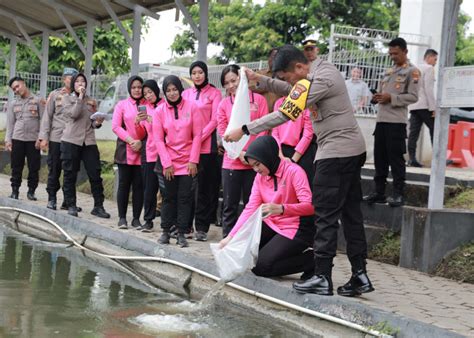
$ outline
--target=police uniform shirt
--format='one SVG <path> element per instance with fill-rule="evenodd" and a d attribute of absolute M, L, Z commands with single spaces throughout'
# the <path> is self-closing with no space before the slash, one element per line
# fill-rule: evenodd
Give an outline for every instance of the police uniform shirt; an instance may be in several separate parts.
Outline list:
<path fill-rule="evenodd" d="M 381 82 L 379 88 L 379 93 L 387 93 L 391 95 L 391 98 L 390 102 L 383 104 L 378 104 L 377 122 L 394 123 L 407 123 L 407 119 L 408 105 L 414 103 L 418 100 L 418 84 L 420 77 L 420 72 L 415 66 L 409 63 L 405 63 L 403 66 L 394 66 L 387 69 Z"/>
<path fill-rule="evenodd" d="M 21 141 L 36 141 L 38 138 L 41 118 L 43 114 L 44 109 L 37 96 L 31 95 L 25 98 L 20 97 L 15 99 L 9 104 L 7 114 L 7 130 L 5 140 L 5 142 L 11 143 L 13 139 Z"/>
<path fill-rule="evenodd" d="M 80 146 L 96 145 L 95 130 L 96 126 L 94 121 L 90 119 L 91 115 L 95 112 L 90 112 L 87 106 L 87 102 L 92 99 L 86 95 L 82 100 L 76 95 L 74 94 L 69 94 L 64 96 L 64 104 L 65 106 L 63 115 L 65 122 L 65 126 L 61 141 L 71 143 Z"/>
<path fill-rule="evenodd" d="M 45 112 L 42 118 L 39 136 L 40 140 L 47 140 L 60 143 L 65 124 L 63 113 L 64 114 L 65 101 L 64 97 L 68 95 L 67 93 L 63 92 L 63 88 L 59 88 L 51 92 L 48 98 L 46 105 Z"/>
<path fill-rule="evenodd" d="M 290 94 L 283 104 L 278 112 L 274 112 L 246 125 L 251 134 L 256 134 L 294 118 L 306 108 L 310 109 L 314 132 L 317 136 L 318 148 L 316 155 L 316 160 L 328 158 L 348 157 L 360 155 L 366 151 L 365 142 L 362 134 L 353 112 L 352 107 L 344 80 L 337 68 L 327 61 L 317 58 L 311 65 L 307 79 L 301 80 L 293 87 L 284 81 L 263 77 L 259 78 L 259 85 L 264 89 L 283 95 Z M 301 106 L 297 108 L 291 106 L 291 100 L 300 100 Z"/>
<path fill-rule="evenodd" d="M 431 65 L 425 63 L 418 66 L 421 73 L 421 76 L 419 81 L 418 100 L 417 102 L 408 106 L 408 110 L 415 110 L 426 109 L 431 112 L 436 110 L 436 102 L 434 94 L 435 74 L 434 67 Z"/>

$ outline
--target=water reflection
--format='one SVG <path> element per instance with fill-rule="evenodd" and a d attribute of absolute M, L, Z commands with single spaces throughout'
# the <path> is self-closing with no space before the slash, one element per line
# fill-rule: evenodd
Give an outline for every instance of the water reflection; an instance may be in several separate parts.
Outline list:
<path fill-rule="evenodd" d="M 0 337 L 152 337 L 157 335 L 161 337 L 242 337 L 299 336 L 293 332 L 277 327 L 270 321 L 265 322 L 263 318 L 215 307 L 203 310 L 195 304 L 171 294 L 146 286 L 129 274 L 123 272 L 122 268 L 107 261 L 85 256 L 77 250 L 58 246 L 50 246 L 42 242 L 23 241 L 12 235 L 3 233 L 0 224 Z"/>

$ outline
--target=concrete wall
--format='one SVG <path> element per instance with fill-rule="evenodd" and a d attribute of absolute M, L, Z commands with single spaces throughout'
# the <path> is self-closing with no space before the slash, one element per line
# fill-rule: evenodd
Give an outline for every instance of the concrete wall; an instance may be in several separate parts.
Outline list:
<path fill-rule="evenodd" d="M 426 36 L 431 38 L 430 43 L 430 47 L 440 52 L 442 24 L 445 0 L 403 0 L 401 3 L 400 26 L 399 31 L 402 33 L 416 34 Z M 427 48 L 424 46 L 409 46 L 409 57 L 412 62 L 417 64 L 422 62 L 424 53 Z"/>
<path fill-rule="evenodd" d="M 432 272 L 446 255 L 460 246 L 474 240 L 474 212 L 450 210 L 430 210 L 423 208 L 404 207 L 401 235 L 400 266 L 425 272 Z"/>

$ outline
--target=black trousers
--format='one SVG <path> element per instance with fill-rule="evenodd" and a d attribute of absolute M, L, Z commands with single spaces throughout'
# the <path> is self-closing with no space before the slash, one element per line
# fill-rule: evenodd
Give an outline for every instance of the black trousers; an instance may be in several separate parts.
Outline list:
<path fill-rule="evenodd" d="M 46 190 L 49 196 L 49 200 L 56 199 L 56 195 L 60 188 L 60 177 L 62 168 L 61 155 L 61 143 L 49 141 L 49 147 L 47 160 L 48 168 L 48 177 Z"/>
<path fill-rule="evenodd" d="M 316 232 L 314 244 L 316 274 L 331 275 L 332 261 L 336 254 L 337 244 L 337 233 L 340 220 L 342 225 L 347 245 L 347 255 L 355 270 L 363 268 L 362 264 L 367 256 L 367 245 L 360 203 L 362 198 L 361 181 L 360 175 L 362 166 L 365 162 L 366 154 L 344 158 L 329 158 L 316 161 L 316 169 L 313 184 L 313 203 L 315 210 L 315 218 Z"/>
<path fill-rule="evenodd" d="M 197 178 L 186 175 L 174 176 L 173 180 L 167 180 L 162 174 L 159 177 L 160 188 L 163 198 L 161 213 L 161 226 L 164 231 L 169 231 L 172 226 L 176 225 L 179 233 L 185 233 L 188 228 L 189 220 L 191 216 L 191 207 L 193 195 L 193 188 L 197 183 Z"/>
<path fill-rule="evenodd" d="M 376 192 L 380 194 L 385 194 L 386 179 L 387 179 L 390 166 L 393 180 L 393 190 L 395 194 L 403 195 L 404 192 L 406 169 L 405 161 L 403 156 L 406 152 L 406 124 L 400 123 L 383 123 L 377 122 L 374 134 L 374 154 L 375 174 L 374 179 Z"/>
<path fill-rule="evenodd" d="M 417 143 L 419 136 L 423 123 L 428 127 L 430 134 L 431 144 L 433 144 L 434 120 L 432 113 L 427 109 L 422 109 L 418 110 L 414 110 L 410 111 L 410 117 L 409 121 L 410 123 L 408 141 L 408 152 L 409 156 L 412 161 L 416 160 L 416 151 Z"/>
<path fill-rule="evenodd" d="M 220 183 L 219 180 L 221 168 L 219 166 L 217 155 L 215 152 L 210 154 L 201 154 L 200 159 L 200 170 L 198 176 L 197 195 L 197 199 L 195 213 L 195 226 L 197 231 L 208 232 L 211 222 L 215 221 Z"/>
<path fill-rule="evenodd" d="M 133 219 L 139 219 L 143 205 L 144 196 L 141 166 L 139 165 L 118 164 L 119 183 L 117 193 L 117 202 L 119 218 L 126 218 L 127 211 L 129 200 L 130 188 L 132 188 L 132 207 Z"/>
<path fill-rule="evenodd" d="M 142 165 L 143 188 L 144 192 L 144 199 L 143 203 L 144 207 L 144 221 L 151 221 L 155 219 L 156 215 L 157 199 L 157 195 L 159 187 L 158 178 L 158 174 L 154 171 L 156 164 L 155 162 L 147 162 Z"/>
<path fill-rule="evenodd" d="M 245 207 L 249 199 L 256 172 L 252 169 L 246 170 L 240 170 L 222 169 L 223 199 L 222 221 L 223 237 L 226 237 L 237 221 L 241 211 L 239 207 L 241 198 Z"/>
<path fill-rule="evenodd" d="M 313 250 L 308 248 L 307 243 L 298 239 L 290 239 L 277 233 L 263 222 L 258 257 L 256 265 L 252 270 L 255 275 L 266 277 L 272 277 L 288 275 L 301 272 L 308 270 L 312 270 L 313 264 Z"/>
<path fill-rule="evenodd" d="M 222 185 L 222 173 L 223 155 L 218 154 L 217 157 L 217 165 L 219 169 L 216 176 L 217 186 L 217 193 L 214 197 L 214 199 L 211 204 L 212 211 L 211 214 L 212 215 L 211 219 L 211 223 L 216 224 L 221 224 L 222 216 L 222 208 L 219 208 L 219 199 L 221 191 Z"/>
<path fill-rule="evenodd" d="M 23 141 L 12 139 L 11 164 L 11 187 L 18 190 L 21 185 L 23 169 L 25 164 L 25 157 L 27 160 L 28 171 L 27 184 L 29 189 L 34 190 L 37 188 L 39 180 L 39 174 L 41 158 L 40 150 L 35 148 L 35 141 Z"/>
<path fill-rule="evenodd" d="M 66 142 L 61 142 L 61 153 L 62 167 L 64 174 L 63 191 L 67 205 L 70 206 L 76 206 L 76 190 L 77 174 L 80 169 L 80 164 L 82 160 L 89 179 L 95 207 L 103 206 L 104 198 L 104 192 L 101 175 L 101 171 L 100 154 L 97 145 L 84 145 L 80 146 Z"/>
<path fill-rule="evenodd" d="M 311 143 L 306 151 L 298 162 L 297 164 L 304 170 L 308 178 L 308 182 L 312 182 L 314 175 L 314 160 L 317 146 L 313 143 Z M 285 157 L 291 158 L 295 152 L 295 147 L 290 146 L 288 145 L 282 144 L 281 147 L 282 152 Z"/>

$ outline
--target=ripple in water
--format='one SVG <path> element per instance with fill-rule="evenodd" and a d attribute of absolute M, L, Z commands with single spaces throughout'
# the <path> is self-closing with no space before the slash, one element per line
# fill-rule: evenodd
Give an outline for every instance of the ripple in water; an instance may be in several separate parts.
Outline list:
<path fill-rule="evenodd" d="M 130 320 L 133 323 L 141 326 L 146 329 L 155 331 L 160 332 L 177 332 L 179 333 L 200 331 L 209 328 L 208 324 L 202 323 L 197 323 L 192 321 L 183 314 L 168 315 L 152 314 L 142 314 L 137 317 Z"/>

